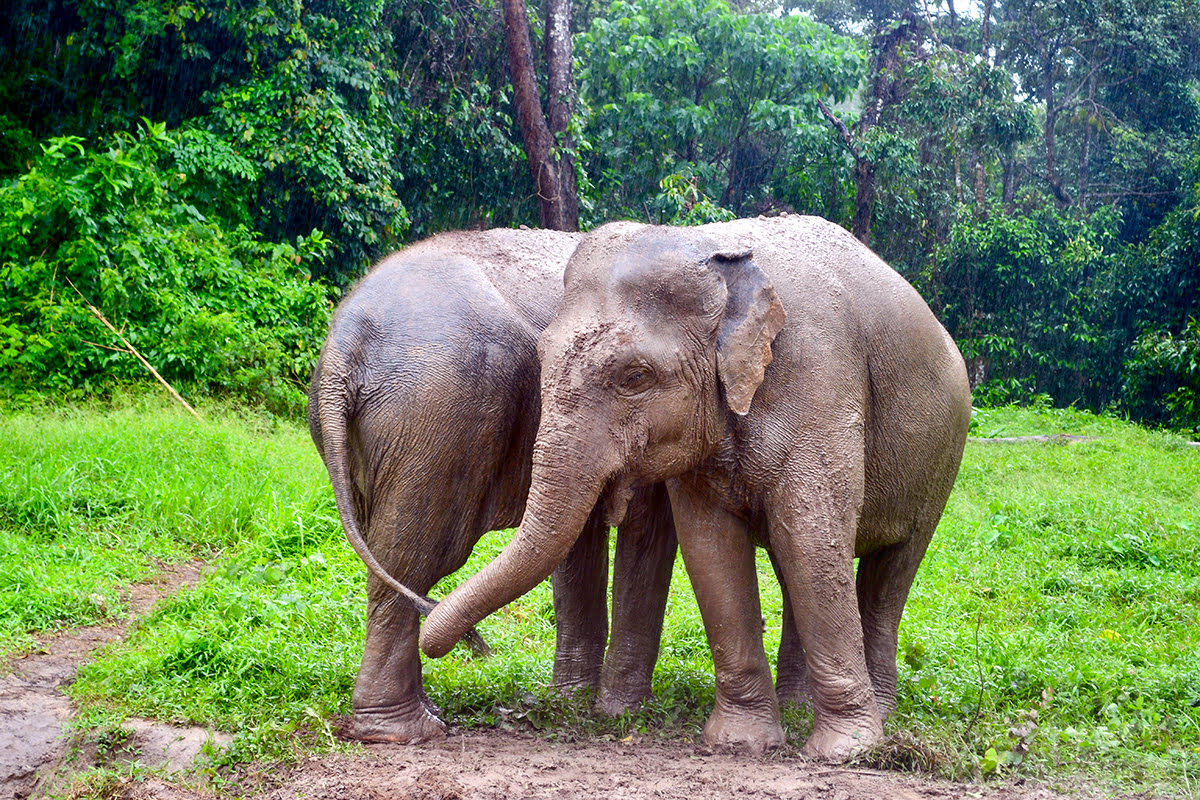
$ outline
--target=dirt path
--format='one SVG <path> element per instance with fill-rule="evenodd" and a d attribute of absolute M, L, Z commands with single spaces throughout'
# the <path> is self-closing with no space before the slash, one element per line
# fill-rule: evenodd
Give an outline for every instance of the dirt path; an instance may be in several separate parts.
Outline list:
<path fill-rule="evenodd" d="M 125 637 L 129 622 L 144 616 L 160 599 L 196 582 L 202 572 L 199 561 L 165 567 L 152 581 L 131 586 L 127 598 L 129 620 L 112 624 L 78 628 L 38 638 L 39 647 L 34 652 L 0 666 L 0 673 L 8 672 L 0 680 L 0 800 L 23 800 L 55 769 L 65 750 L 63 731 L 72 714 L 71 702 L 62 691 L 73 679 L 79 666 L 98 648 Z"/>
<path fill-rule="evenodd" d="M 1061 791 L 1027 781 L 987 785 L 956 783 L 864 769 L 826 767 L 799 758 L 794 751 L 761 758 L 719 752 L 681 742 L 662 742 L 646 737 L 617 742 L 555 743 L 531 734 L 492 731 L 455 734 L 442 741 L 417 747 L 372 745 L 361 755 L 337 754 L 311 758 L 283 772 L 248 773 L 230 788 L 234 795 L 273 800 L 557 800 L 561 798 L 604 798 L 608 800 L 732 800 L 948 800 L 952 798 L 979 798 L 988 800 L 1141 799 L 1154 796 L 1146 793 L 1128 795 L 1080 785 Z M 205 796 L 158 780 L 125 786 L 124 800 L 199 800 Z"/>

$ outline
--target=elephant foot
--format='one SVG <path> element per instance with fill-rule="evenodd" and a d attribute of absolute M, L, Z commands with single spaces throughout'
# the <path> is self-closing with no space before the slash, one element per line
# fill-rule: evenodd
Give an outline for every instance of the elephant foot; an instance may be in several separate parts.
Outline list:
<path fill-rule="evenodd" d="M 600 662 L 594 658 L 564 658 L 560 653 L 555 660 L 553 671 L 552 685 L 561 694 L 572 696 L 587 690 L 596 690 L 600 683 Z"/>
<path fill-rule="evenodd" d="M 873 746 L 883 738 L 882 723 L 877 715 L 871 715 L 861 720 L 837 719 L 835 725 L 818 722 L 802 750 L 803 755 L 817 760 L 834 763 L 842 763 L 849 759 L 854 752 Z"/>
<path fill-rule="evenodd" d="M 418 704 L 415 709 L 377 708 L 355 710 L 349 734 L 354 739 L 365 742 L 415 744 L 439 738 L 445 735 L 446 725 L 423 704 Z"/>
<path fill-rule="evenodd" d="M 582 693 L 595 690 L 598 681 L 589 677 L 572 677 L 568 678 L 556 676 L 553 681 L 552 685 L 555 691 L 562 695 L 569 697 L 575 697 Z"/>
<path fill-rule="evenodd" d="M 719 705 L 713 712 L 705 726 L 702 738 L 703 742 L 710 746 L 730 747 L 756 754 L 761 754 L 785 745 L 785 735 L 777 714 L 771 715 L 761 715 L 742 712 L 738 713 L 722 710 Z"/>

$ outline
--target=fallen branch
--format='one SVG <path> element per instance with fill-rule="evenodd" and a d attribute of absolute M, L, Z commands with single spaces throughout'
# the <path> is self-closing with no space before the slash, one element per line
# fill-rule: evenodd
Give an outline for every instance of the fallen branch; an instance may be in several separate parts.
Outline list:
<path fill-rule="evenodd" d="M 198 413 L 176 390 L 121 333 L 106 318 L 98 308 L 91 304 L 88 300 L 69 278 L 63 276 L 65 280 L 81 299 L 93 315 L 120 340 L 128 352 L 135 356 L 141 363 L 196 420 L 203 423 L 203 419 Z"/>
<path fill-rule="evenodd" d="M 1011 443 L 1034 442 L 1046 442 L 1062 444 L 1067 444 L 1077 442 L 1093 441 L 1098 437 L 1066 434 L 1054 434 L 1052 435 L 1037 435 L 1013 437 L 970 437 L 969 441 L 976 443 Z"/>

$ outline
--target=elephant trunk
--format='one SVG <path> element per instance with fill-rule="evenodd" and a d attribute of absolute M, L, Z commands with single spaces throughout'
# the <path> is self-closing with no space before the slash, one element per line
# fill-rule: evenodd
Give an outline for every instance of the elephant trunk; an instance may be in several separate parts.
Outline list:
<path fill-rule="evenodd" d="M 513 540 L 498 557 L 439 602 L 427 617 L 420 634 L 420 649 L 430 657 L 442 657 L 477 622 L 529 591 L 548 576 L 561 563 L 577 540 L 612 472 L 587 461 L 585 454 L 590 450 L 575 437 L 558 433 L 554 444 L 546 442 L 540 434 L 534 451 L 531 484 L 523 518 Z M 543 416 L 543 431 L 556 429 Z"/>

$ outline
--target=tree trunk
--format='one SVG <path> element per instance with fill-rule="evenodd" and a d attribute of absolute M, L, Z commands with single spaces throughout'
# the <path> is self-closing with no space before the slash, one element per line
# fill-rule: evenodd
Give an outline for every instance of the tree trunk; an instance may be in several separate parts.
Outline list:
<path fill-rule="evenodd" d="M 994 4 L 994 0 L 986 0 L 983 11 L 981 27 L 981 55 L 990 65 L 992 62 L 990 55 L 990 18 L 992 14 Z"/>
<path fill-rule="evenodd" d="M 552 130 L 542 109 L 533 62 L 528 20 L 523 0 L 503 0 L 506 48 L 509 60 L 518 120 L 538 199 L 539 221 L 543 228 L 578 231 L 578 205 L 573 162 L 563 154 L 568 151 L 567 142 L 555 143 L 555 133 L 565 134 L 572 101 L 571 52 L 569 23 L 571 6 L 570 0 L 549 0 L 548 13 L 547 56 L 549 61 L 551 122 L 559 129 Z"/>
<path fill-rule="evenodd" d="M 1094 70 L 1089 78 L 1089 89 L 1087 106 L 1088 116 L 1084 122 L 1083 139 L 1081 144 L 1078 201 L 1079 207 L 1086 211 L 1090 186 L 1090 152 L 1093 136 L 1093 127 L 1092 120 L 1097 111 L 1095 99 L 1097 84 L 1096 72 Z"/>
<path fill-rule="evenodd" d="M 1045 179 L 1055 197 L 1062 206 L 1070 205 L 1072 199 L 1058 180 L 1056 172 L 1056 141 L 1055 128 L 1059 109 L 1054 102 L 1054 85 L 1055 63 L 1048 60 L 1043 67 L 1045 116 L 1044 127 Z"/>
<path fill-rule="evenodd" d="M 855 209 L 852 225 L 852 234 L 865 245 L 870 246 L 873 211 L 876 164 L 864 158 L 858 158 L 855 164 L 855 182 L 856 186 Z"/>
<path fill-rule="evenodd" d="M 548 72 L 549 133 L 558 141 L 559 176 L 561 201 L 564 206 L 563 215 L 567 225 L 563 230 L 578 231 L 578 201 L 573 144 L 568 131 L 575 100 L 571 22 L 573 11 L 573 0 L 547 0 L 546 56 Z"/>
<path fill-rule="evenodd" d="M 1002 204 L 1007 210 L 1012 211 L 1016 192 L 1017 162 L 1015 154 L 1011 154 L 1006 158 L 1002 158 L 1002 195 L 1001 200 Z"/>
<path fill-rule="evenodd" d="M 986 216 L 986 169 L 981 159 L 978 151 L 975 151 L 973 158 L 973 169 L 976 215 L 981 216 Z"/>
<path fill-rule="evenodd" d="M 1054 103 L 1054 64 L 1049 62 L 1044 66 L 1044 88 L 1043 86 L 1045 113 L 1043 139 L 1045 163 L 1045 177 L 1052 187 L 1056 185 L 1055 166 L 1055 157 L 1056 143 L 1055 139 L 1056 109 Z"/>

